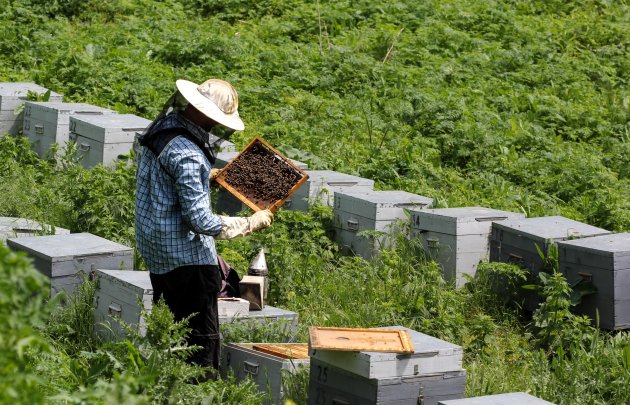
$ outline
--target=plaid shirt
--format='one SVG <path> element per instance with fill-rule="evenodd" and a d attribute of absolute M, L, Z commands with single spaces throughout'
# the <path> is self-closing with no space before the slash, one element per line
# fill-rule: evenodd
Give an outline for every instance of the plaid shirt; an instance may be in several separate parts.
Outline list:
<path fill-rule="evenodd" d="M 213 214 L 210 204 L 209 183 L 211 165 L 197 145 L 182 136 L 177 136 L 167 145 L 157 158 L 148 148 L 143 147 L 139 157 L 136 178 L 135 230 L 138 249 L 151 273 L 163 274 L 185 265 L 217 265 L 217 253 L 212 235 L 217 235 L 222 230 L 222 223 L 217 215 Z"/>

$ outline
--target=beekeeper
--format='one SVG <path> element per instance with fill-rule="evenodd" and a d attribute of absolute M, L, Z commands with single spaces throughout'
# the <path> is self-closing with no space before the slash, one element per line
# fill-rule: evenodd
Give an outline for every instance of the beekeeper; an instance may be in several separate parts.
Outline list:
<path fill-rule="evenodd" d="M 249 217 L 227 217 L 214 214 L 211 208 L 209 191 L 211 175 L 216 175 L 216 169 L 212 169 L 218 146 L 235 131 L 244 130 L 244 124 L 238 113 L 238 94 L 229 82 L 211 78 L 199 85 L 187 80 L 176 80 L 177 90 L 167 102 L 161 112 L 139 139 L 140 146 L 136 178 L 135 233 L 138 250 L 150 272 L 154 303 L 163 298 L 178 321 L 196 312 L 189 322 L 191 332 L 187 343 L 201 347 L 188 360 L 193 363 L 209 368 L 206 379 L 216 378 L 219 360 L 219 331 L 217 297 L 221 282 L 214 239 L 231 239 L 270 226 L 274 215 L 268 210 L 259 211 Z"/>

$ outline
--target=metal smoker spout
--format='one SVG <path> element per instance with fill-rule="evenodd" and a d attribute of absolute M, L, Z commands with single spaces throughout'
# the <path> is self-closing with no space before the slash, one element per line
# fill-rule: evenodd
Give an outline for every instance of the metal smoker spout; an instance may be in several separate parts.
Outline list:
<path fill-rule="evenodd" d="M 264 250 L 262 247 L 259 252 L 250 264 L 248 270 L 253 272 L 252 275 L 264 275 L 268 274 L 268 269 L 265 256 Z"/>

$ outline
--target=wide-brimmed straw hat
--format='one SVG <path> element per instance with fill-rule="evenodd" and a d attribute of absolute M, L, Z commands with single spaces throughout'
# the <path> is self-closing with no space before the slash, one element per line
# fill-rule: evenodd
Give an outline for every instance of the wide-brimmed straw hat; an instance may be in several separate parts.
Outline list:
<path fill-rule="evenodd" d="M 236 130 L 243 130 L 245 126 L 238 113 L 238 95 L 233 86 L 224 80 L 216 79 L 210 79 L 199 85 L 190 81 L 181 79 L 176 81 L 177 88 L 190 104 L 209 118 L 226 127 Z"/>

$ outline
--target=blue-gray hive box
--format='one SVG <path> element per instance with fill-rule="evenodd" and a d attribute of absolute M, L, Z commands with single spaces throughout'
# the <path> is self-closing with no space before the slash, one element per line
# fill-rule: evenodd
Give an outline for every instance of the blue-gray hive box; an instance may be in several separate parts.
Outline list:
<path fill-rule="evenodd" d="M 22 130 L 24 111 L 17 113 L 18 111 L 28 98 L 29 92 L 33 94 L 42 95 L 49 91 L 48 89 L 34 83 L 22 82 L 4 82 L 0 84 L 0 138 L 6 133 L 15 134 Z M 49 101 L 54 102 L 63 102 L 63 96 L 54 92 L 50 93 Z"/>
<path fill-rule="evenodd" d="M 463 352 L 462 347 L 400 326 L 392 326 L 384 329 L 400 329 L 409 331 L 414 348 L 414 354 L 338 351 L 311 349 L 311 363 L 309 391 L 309 404 L 381 404 L 436 405 L 439 400 L 463 398 L 467 372 L 462 368 Z"/>
<path fill-rule="evenodd" d="M 70 117 L 74 116 L 116 114 L 116 112 L 112 110 L 88 104 L 82 103 L 46 102 L 38 102 L 26 101 L 24 110 L 23 135 L 27 137 L 31 143 L 33 149 L 41 158 L 50 150 L 53 144 L 57 144 L 62 147 L 65 147 L 69 139 L 70 127 Z"/>
<path fill-rule="evenodd" d="M 104 269 L 133 269 L 133 249 L 123 245 L 89 233 L 77 233 L 61 235 L 37 236 L 8 239 L 6 244 L 13 250 L 26 252 L 33 260 L 34 265 L 38 270 L 49 278 L 51 283 L 51 295 L 55 295 L 63 290 L 72 295 L 75 287 L 83 281 L 83 276 L 89 274 L 99 268 Z"/>
<path fill-rule="evenodd" d="M 53 234 L 58 235 L 71 233 L 68 229 L 52 226 L 47 224 L 43 224 L 37 221 L 31 219 L 12 217 L 0 217 L 0 241 L 4 241 L 9 238 L 16 238 L 43 235 L 48 235 Z"/>
<path fill-rule="evenodd" d="M 588 315 L 595 322 L 599 317 L 599 327 L 606 329 L 630 329 L 630 233 L 620 233 L 558 242 L 559 256 L 559 269 L 571 284 L 582 283 L 589 283 L 597 289 L 596 293 L 584 296 L 581 303 L 575 308 L 576 313 Z"/>
<path fill-rule="evenodd" d="M 306 172 L 309 177 L 305 183 L 299 188 L 295 192 L 285 203 L 283 208 L 302 211 L 307 211 L 308 207 L 316 203 L 328 206 L 333 206 L 335 192 L 341 192 L 350 191 L 355 192 L 372 191 L 374 187 L 374 181 L 370 179 L 329 170 L 311 170 Z"/>
<path fill-rule="evenodd" d="M 100 164 L 106 166 L 111 166 L 115 164 L 119 156 L 129 154 L 133 148 L 136 134 L 143 131 L 152 122 L 147 119 L 131 114 L 116 114 L 112 115 L 88 116 L 71 116 L 70 121 L 70 139 L 75 142 L 83 167 L 90 168 Z"/>
<path fill-rule="evenodd" d="M 344 253 L 352 253 L 367 259 L 374 257 L 382 247 L 388 247 L 390 242 L 386 236 L 391 230 L 391 226 L 398 220 L 408 221 L 408 214 L 405 210 L 429 208 L 434 200 L 428 197 L 418 195 L 403 191 L 394 190 L 392 191 L 365 191 L 361 192 L 347 191 L 334 193 L 334 223 L 335 239 L 340 245 Z M 375 237 L 360 234 L 365 231 L 379 231 Z"/>
<path fill-rule="evenodd" d="M 539 272 L 545 271 L 545 261 L 539 256 L 538 247 L 546 256 L 550 247 L 560 241 L 609 234 L 610 231 L 560 216 L 546 216 L 542 217 L 509 220 L 492 223 L 492 230 L 490 252 L 490 260 L 517 264 L 528 270 L 533 280 L 537 282 Z M 525 303 L 527 309 L 534 310 L 538 303 L 537 297 L 529 293 Z"/>
<path fill-rule="evenodd" d="M 490 248 L 490 238 L 492 222 L 524 218 L 524 214 L 479 207 L 460 207 L 454 208 L 411 210 L 411 238 L 419 240 L 428 258 L 435 260 L 442 266 L 444 278 L 448 281 L 454 282 L 457 287 L 462 287 L 467 280 L 465 275 L 474 276 L 479 262 L 488 259 Z"/>
<path fill-rule="evenodd" d="M 146 321 L 142 316 L 142 310 L 150 311 L 152 307 L 153 290 L 148 271 L 118 270 L 111 270 L 97 269 L 96 274 L 98 278 L 98 288 L 95 295 L 95 331 L 99 337 L 107 339 L 124 337 L 124 330 L 121 325 L 120 320 L 135 329 L 143 336 L 146 334 Z"/>
<path fill-rule="evenodd" d="M 229 215 L 235 215 L 244 210 L 249 210 L 249 208 L 236 197 L 222 187 L 218 189 L 216 198 L 215 211 L 218 213 Z M 223 151 L 218 153 L 213 168 L 223 168 L 237 156 L 238 156 L 240 152 L 230 151 Z M 299 168 L 304 170 L 309 166 L 305 163 L 290 159 L 292 163 L 296 165 Z"/>
<path fill-rule="evenodd" d="M 515 392 L 513 393 L 507 393 L 483 396 L 473 397 L 461 399 L 440 401 L 437 403 L 440 405 L 555 405 L 552 403 L 536 397 L 524 392 Z"/>
<path fill-rule="evenodd" d="M 309 366 L 309 358 L 298 358 L 290 359 L 259 351 L 254 349 L 255 344 L 251 343 L 229 343 L 221 349 L 221 371 L 225 376 L 231 369 L 237 381 L 243 380 L 249 378 L 256 384 L 261 392 L 270 397 L 265 400 L 265 404 L 282 404 L 284 394 L 282 381 L 287 373 L 294 373 L 300 369 Z"/>

